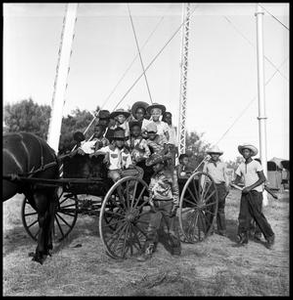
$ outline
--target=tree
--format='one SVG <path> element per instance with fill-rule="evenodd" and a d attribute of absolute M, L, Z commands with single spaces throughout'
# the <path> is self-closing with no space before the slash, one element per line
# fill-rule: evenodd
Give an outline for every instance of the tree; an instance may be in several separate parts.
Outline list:
<path fill-rule="evenodd" d="M 199 166 L 198 170 L 202 170 L 203 166 L 202 162 L 206 156 L 206 152 L 209 147 L 210 149 L 210 144 L 202 140 L 204 133 L 202 133 L 198 134 L 198 133 L 194 131 L 189 134 L 187 131 L 186 142 L 186 154 L 189 155 L 190 159 L 191 166 L 195 169 Z"/>
<path fill-rule="evenodd" d="M 235 172 L 237 168 L 242 161 L 243 163 L 243 159 L 244 160 L 242 156 L 238 156 L 234 161 L 228 160 L 230 161 L 226 162 L 228 168 L 230 168 L 234 170 Z"/>
<path fill-rule="evenodd" d="M 5 129 L 6 132 L 14 132 L 25 131 L 33 133 L 42 138 L 45 139 L 47 138 L 48 129 L 51 110 L 51 107 L 47 105 L 39 105 L 33 102 L 33 101 L 30 97 L 29 100 L 23 100 L 14 104 L 9 104 L 5 105 L 4 110 L 4 121 L 6 126 Z"/>

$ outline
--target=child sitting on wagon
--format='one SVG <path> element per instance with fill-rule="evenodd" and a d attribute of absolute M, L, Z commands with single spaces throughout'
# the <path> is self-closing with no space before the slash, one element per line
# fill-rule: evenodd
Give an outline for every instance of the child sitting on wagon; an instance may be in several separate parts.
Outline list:
<path fill-rule="evenodd" d="M 179 156 L 179 166 L 178 164 L 176 168 L 177 170 L 177 175 L 179 180 L 182 179 L 186 179 L 190 177 L 192 173 L 193 170 L 192 169 L 190 166 L 189 157 L 188 155 L 184 153 Z"/>
<path fill-rule="evenodd" d="M 157 126 L 153 121 L 146 126 L 146 130 L 148 134 L 147 143 L 148 146 L 152 154 L 155 153 L 159 153 L 166 152 L 167 150 L 167 141 L 165 137 L 157 134 Z"/>
<path fill-rule="evenodd" d="M 129 127 L 129 123 L 127 119 L 128 119 L 130 115 L 131 114 L 123 109 L 118 109 L 110 114 L 110 119 L 114 119 L 115 120 L 115 124 L 113 126 L 109 127 L 110 130 L 114 130 L 119 127 L 125 130 L 125 137 L 129 137 L 129 132 L 130 134 Z"/>
<path fill-rule="evenodd" d="M 121 128 L 116 128 L 114 132 L 113 139 L 113 143 L 96 151 L 94 154 L 95 155 L 105 154 L 104 163 L 108 164 L 107 165 L 108 171 L 108 177 L 112 179 L 115 182 L 123 177 L 128 175 L 137 176 L 142 178 L 140 172 L 133 166 L 130 153 L 125 147 L 125 131 Z"/>
<path fill-rule="evenodd" d="M 131 153 L 131 156 L 133 164 L 135 165 L 140 162 L 147 159 L 150 155 L 151 153 L 146 141 L 141 135 L 141 126 L 140 122 L 134 120 L 129 122 L 130 132 L 130 138 L 126 141 L 126 145 L 129 149 Z"/>

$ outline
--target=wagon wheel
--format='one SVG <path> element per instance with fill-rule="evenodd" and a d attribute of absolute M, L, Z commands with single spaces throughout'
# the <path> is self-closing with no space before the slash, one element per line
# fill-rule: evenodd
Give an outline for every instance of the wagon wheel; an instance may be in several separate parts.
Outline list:
<path fill-rule="evenodd" d="M 218 195 L 215 184 L 210 175 L 202 172 L 196 172 L 189 178 L 184 186 L 180 197 L 179 216 L 179 221 L 181 232 L 183 235 L 185 241 L 192 243 L 204 240 L 209 235 L 213 229 L 214 223 L 215 222 L 218 209 Z"/>
<path fill-rule="evenodd" d="M 146 233 L 148 222 L 149 209 L 148 208 L 148 185 L 141 179 L 136 177 L 128 176 L 121 179 L 113 185 L 106 195 L 101 208 L 99 222 L 99 226 L 100 236 L 104 245 L 107 254 L 113 258 L 126 258 L 141 252 L 146 240 Z"/>
<path fill-rule="evenodd" d="M 56 206 L 54 220 L 53 237 L 55 241 L 60 241 L 64 239 L 70 233 L 74 226 L 76 222 L 78 213 L 78 199 L 76 195 L 67 193 L 68 194 L 64 194 L 62 188 L 59 188 L 58 195 L 58 202 Z M 26 197 L 24 197 L 21 210 L 22 221 L 26 231 L 33 240 L 37 241 L 38 236 L 39 232 L 38 215 L 35 209 L 31 205 Z"/>

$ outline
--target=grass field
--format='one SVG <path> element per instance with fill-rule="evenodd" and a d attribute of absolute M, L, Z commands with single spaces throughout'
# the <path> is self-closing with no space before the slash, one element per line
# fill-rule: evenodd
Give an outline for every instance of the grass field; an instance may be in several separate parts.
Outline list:
<path fill-rule="evenodd" d="M 276 243 L 272 250 L 266 249 L 264 240 L 258 243 L 251 240 L 247 246 L 239 248 L 235 247 L 240 197 L 240 191 L 232 190 L 227 198 L 226 205 L 227 238 L 214 234 L 204 241 L 196 244 L 183 244 L 181 257 L 172 257 L 160 243 L 157 250 L 150 261 L 142 263 L 133 258 L 121 261 L 114 260 L 106 255 L 99 235 L 97 217 L 79 216 L 74 229 L 64 241 L 54 245 L 53 255 L 47 258 L 43 266 L 31 260 L 27 253 L 35 250 L 36 244 L 26 233 L 21 222 L 20 211 L 20 206 L 23 196 L 18 195 L 3 204 L 3 296 L 289 296 L 289 194 L 287 190 L 277 201 L 269 196 L 269 204 L 264 209 L 264 213 L 271 225 L 276 235 Z"/>

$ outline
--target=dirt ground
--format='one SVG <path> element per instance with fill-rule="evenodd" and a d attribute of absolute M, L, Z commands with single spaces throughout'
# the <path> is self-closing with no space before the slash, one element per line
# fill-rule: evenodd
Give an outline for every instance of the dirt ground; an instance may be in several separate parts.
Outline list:
<path fill-rule="evenodd" d="M 264 213 L 271 225 L 276 235 L 276 242 L 272 250 L 267 249 L 263 237 L 261 242 L 249 241 L 248 245 L 240 248 L 236 247 L 237 220 L 239 211 L 240 191 L 234 190 L 227 196 L 226 207 L 227 238 L 215 234 L 198 244 L 182 244 L 182 256 L 173 258 L 160 243 L 152 259 L 146 262 L 137 262 L 135 258 L 120 261 L 114 260 L 106 255 L 98 232 L 98 217 L 86 216 L 79 216 L 74 229 L 64 241 L 54 245 L 53 255 L 47 259 L 43 265 L 32 261 L 28 254 L 35 250 L 36 244 L 26 233 L 21 222 L 20 209 L 23 196 L 18 195 L 3 204 L 3 296 L 289 296 L 289 191 L 279 194 L 279 200 L 275 200 L 269 196 L 269 204 L 264 209 Z"/>

